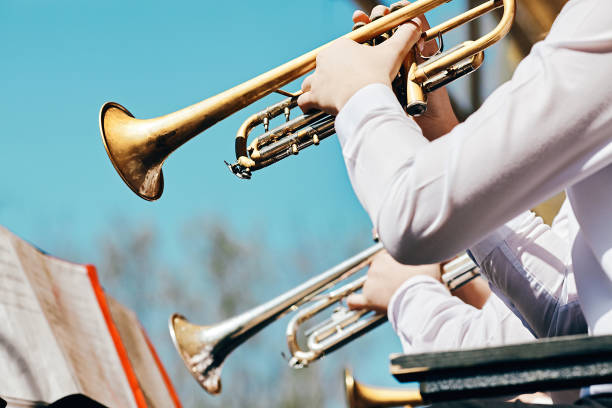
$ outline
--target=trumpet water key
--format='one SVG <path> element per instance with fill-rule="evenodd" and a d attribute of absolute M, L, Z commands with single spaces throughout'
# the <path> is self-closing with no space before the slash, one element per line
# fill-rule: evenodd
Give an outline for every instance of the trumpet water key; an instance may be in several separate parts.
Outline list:
<path fill-rule="evenodd" d="M 153 119 L 137 119 L 124 107 L 117 103 L 109 102 L 102 106 L 100 113 L 100 128 L 106 151 L 117 172 L 134 193 L 147 200 L 156 200 L 161 196 L 164 184 L 162 166 L 167 157 L 175 150 L 195 136 L 222 120 L 274 92 L 290 97 L 252 116 L 240 127 L 235 142 L 236 162 L 229 165 L 233 173 L 243 178 L 249 178 L 253 171 L 265 167 L 320 141 L 333 134 L 333 118 L 320 113 L 300 116 L 294 120 L 290 120 L 290 112 L 296 105 L 297 94 L 286 93 L 281 88 L 315 68 L 317 55 L 326 44 L 272 70 L 212 97 L 173 113 Z M 425 94 L 478 68 L 483 60 L 483 51 L 505 36 L 510 29 L 515 13 L 515 0 L 490 0 L 423 33 L 423 38 L 427 40 L 441 37 L 445 33 L 496 8 L 503 7 L 504 11 L 501 20 L 493 30 L 479 39 L 465 42 L 422 63 L 409 62 L 406 67 L 406 100 L 404 104 L 412 115 L 422 113 L 426 104 Z M 363 43 L 387 34 L 396 27 L 451 0 L 418 0 L 345 35 L 349 39 Z M 247 146 L 247 138 L 254 126 L 264 125 L 264 133 Z M 270 119 L 283 114 L 288 122 L 277 129 L 269 129 Z"/>

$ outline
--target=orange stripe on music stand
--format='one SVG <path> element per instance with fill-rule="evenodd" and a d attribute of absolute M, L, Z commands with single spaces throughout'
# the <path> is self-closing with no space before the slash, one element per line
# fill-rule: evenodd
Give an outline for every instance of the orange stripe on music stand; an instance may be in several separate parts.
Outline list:
<path fill-rule="evenodd" d="M 142 326 L 140 328 L 142 332 L 156 363 L 165 383 L 172 400 L 177 408 L 181 408 L 182 406 L 179 399 L 177 394 L 167 373 L 157 353 L 146 332 Z"/>
<path fill-rule="evenodd" d="M 146 400 L 139 384 L 133 368 L 130 362 L 124 345 L 120 337 L 119 332 L 111 316 L 104 292 L 99 282 L 95 266 L 91 265 L 86 265 L 88 275 L 94 291 L 115 346 L 129 384 L 133 392 L 138 408 L 147 408 Z"/>

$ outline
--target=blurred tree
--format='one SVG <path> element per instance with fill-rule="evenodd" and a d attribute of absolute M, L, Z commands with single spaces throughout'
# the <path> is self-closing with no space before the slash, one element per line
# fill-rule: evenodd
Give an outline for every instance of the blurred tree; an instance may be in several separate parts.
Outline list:
<path fill-rule="evenodd" d="M 266 329 L 233 352 L 222 374 L 225 391 L 218 397 L 209 397 L 193 380 L 171 345 L 166 324 L 167 317 L 174 311 L 189 311 L 190 319 L 197 323 L 218 322 L 253 307 L 279 293 L 271 293 L 269 284 L 287 270 L 280 264 L 272 265 L 272 251 L 261 241 L 252 241 L 233 233 L 223 221 L 211 218 L 190 220 L 182 232 L 181 251 L 185 255 L 177 266 L 161 257 L 163 241 L 153 223 L 144 223 L 137 226 L 121 220 L 114 223 L 112 229 L 101 238 L 102 261 L 99 268 L 102 282 L 108 292 L 135 311 L 152 338 L 185 406 L 227 407 L 232 406 L 267 407 L 316 407 L 325 405 L 326 388 L 317 367 L 299 371 L 290 370 L 278 356 L 278 348 L 284 347 L 282 333 L 285 326 L 278 322 L 272 330 Z M 305 273 L 314 274 L 312 262 L 302 259 L 298 268 Z"/>

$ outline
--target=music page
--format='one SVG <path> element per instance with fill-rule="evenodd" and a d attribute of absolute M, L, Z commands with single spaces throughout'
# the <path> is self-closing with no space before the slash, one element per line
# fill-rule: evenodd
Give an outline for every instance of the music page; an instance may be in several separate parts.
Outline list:
<path fill-rule="evenodd" d="M 12 384 L 8 386 L 3 380 L 1 386 L 9 389 L 0 389 L 0 394 L 22 398 L 52 401 L 69 394 L 80 392 L 107 406 L 114 407 L 136 407 L 134 395 L 130 387 L 85 266 L 70 263 L 44 254 L 4 229 L 0 229 L 0 259 L 3 276 L 1 296 L 3 304 L 7 331 L 11 334 L 6 350 L 21 369 L 22 382 L 36 385 L 28 394 L 14 395 L 25 391 L 23 385 Z M 3 376 L 5 380 L 11 376 Z"/>
<path fill-rule="evenodd" d="M 154 351 L 147 341 L 145 332 L 133 311 L 124 306 L 111 297 L 107 296 L 112 316 L 119 331 L 147 403 L 148 407 L 181 407 L 172 385 L 167 377 L 161 362 L 156 361 Z"/>
<path fill-rule="evenodd" d="M 31 400 L 53 401 L 66 394 L 78 392 L 78 387 L 51 330 L 46 317 L 23 271 L 19 258 L 15 252 L 11 240 L 12 234 L 0 226 L 0 319 L 2 326 L 0 333 L 0 377 L 0 395 Z"/>

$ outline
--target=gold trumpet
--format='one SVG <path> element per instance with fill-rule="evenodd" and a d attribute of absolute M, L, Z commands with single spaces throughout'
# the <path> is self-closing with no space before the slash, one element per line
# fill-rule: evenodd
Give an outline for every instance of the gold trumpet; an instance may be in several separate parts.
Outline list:
<path fill-rule="evenodd" d="M 408 408 L 423 404 L 424 402 L 418 389 L 405 389 L 377 387 L 370 386 L 357 382 L 354 378 L 349 369 L 344 369 L 344 376 L 345 392 L 348 408 L 379 408 L 404 406 Z"/>
<path fill-rule="evenodd" d="M 331 319 L 316 327 L 311 333 L 307 333 L 309 349 L 303 349 L 298 345 L 297 337 L 299 327 L 302 322 L 313 315 L 333 305 L 355 291 L 361 288 L 365 279 L 361 278 L 328 293 L 322 293 L 358 272 L 368 265 L 376 254 L 383 250 L 382 244 L 376 244 L 289 291 L 257 307 L 217 324 L 209 326 L 199 326 L 191 323 L 177 313 L 170 318 L 169 329 L 174 345 L 189 370 L 198 383 L 209 393 L 216 394 L 221 391 L 220 373 L 224 360 L 235 348 L 273 322 L 308 302 L 315 303 L 291 321 L 287 329 L 287 340 L 291 356 L 288 364 L 295 369 L 306 365 L 386 321 L 386 315 L 363 311 L 349 311 L 343 306 L 333 314 Z"/>
<path fill-rule="evenodd" d="M 138 195 L 147 200 L 156 200 L 161 196 L 163 189 L 162 163 L 173 151 L 204 130 L 271 93 L 277 92 L 290 98 L 253 115 L 240 127 L 235 143 L 237 161 L 229 166 L 233 173 L 243 178 L 250 178 L 251 172 L 269 165 L 333 134 L 333 118 L 320 112 L 289 120 L 290 112 L 297 104 L 297 95 L 282 91 L 281 87 L 315 69 L 317 54 L 325 48 L 326 44 L 270 71 L 212 97 L 173 113 L 153 119 L 135 119 L 127 109 L 117 103 L 109 102 L 103 105 L 100 112 L 100 127 L 103 141 L 110 160 L 126 184 Z M 515 0 L 490 0 L 423 33 L 424 40 L 434 39 L 455 28 L 494 9 L 504 7 L 503 16 L 495 29 L 477 40 L 465 42 L 418 65 L 409 61 L 406 65 L 406 105 L 412 114 L 422 113 L 426 105 L 424 94 L 444 85 L 478 68 L 483 61 L 483 51 L 505 36 L 511 27 L 515 13 Z M 384 35 L 398 26 L 451 0 L 419 0 L 347 34 L 343 37 L 363 43 Z M 263 124 L 265 133 L 247 147 L 247 135 L 257 124 Z M 278 129 L 268 130 L 270 119 L 284 113 L 287 123 Z"/>

